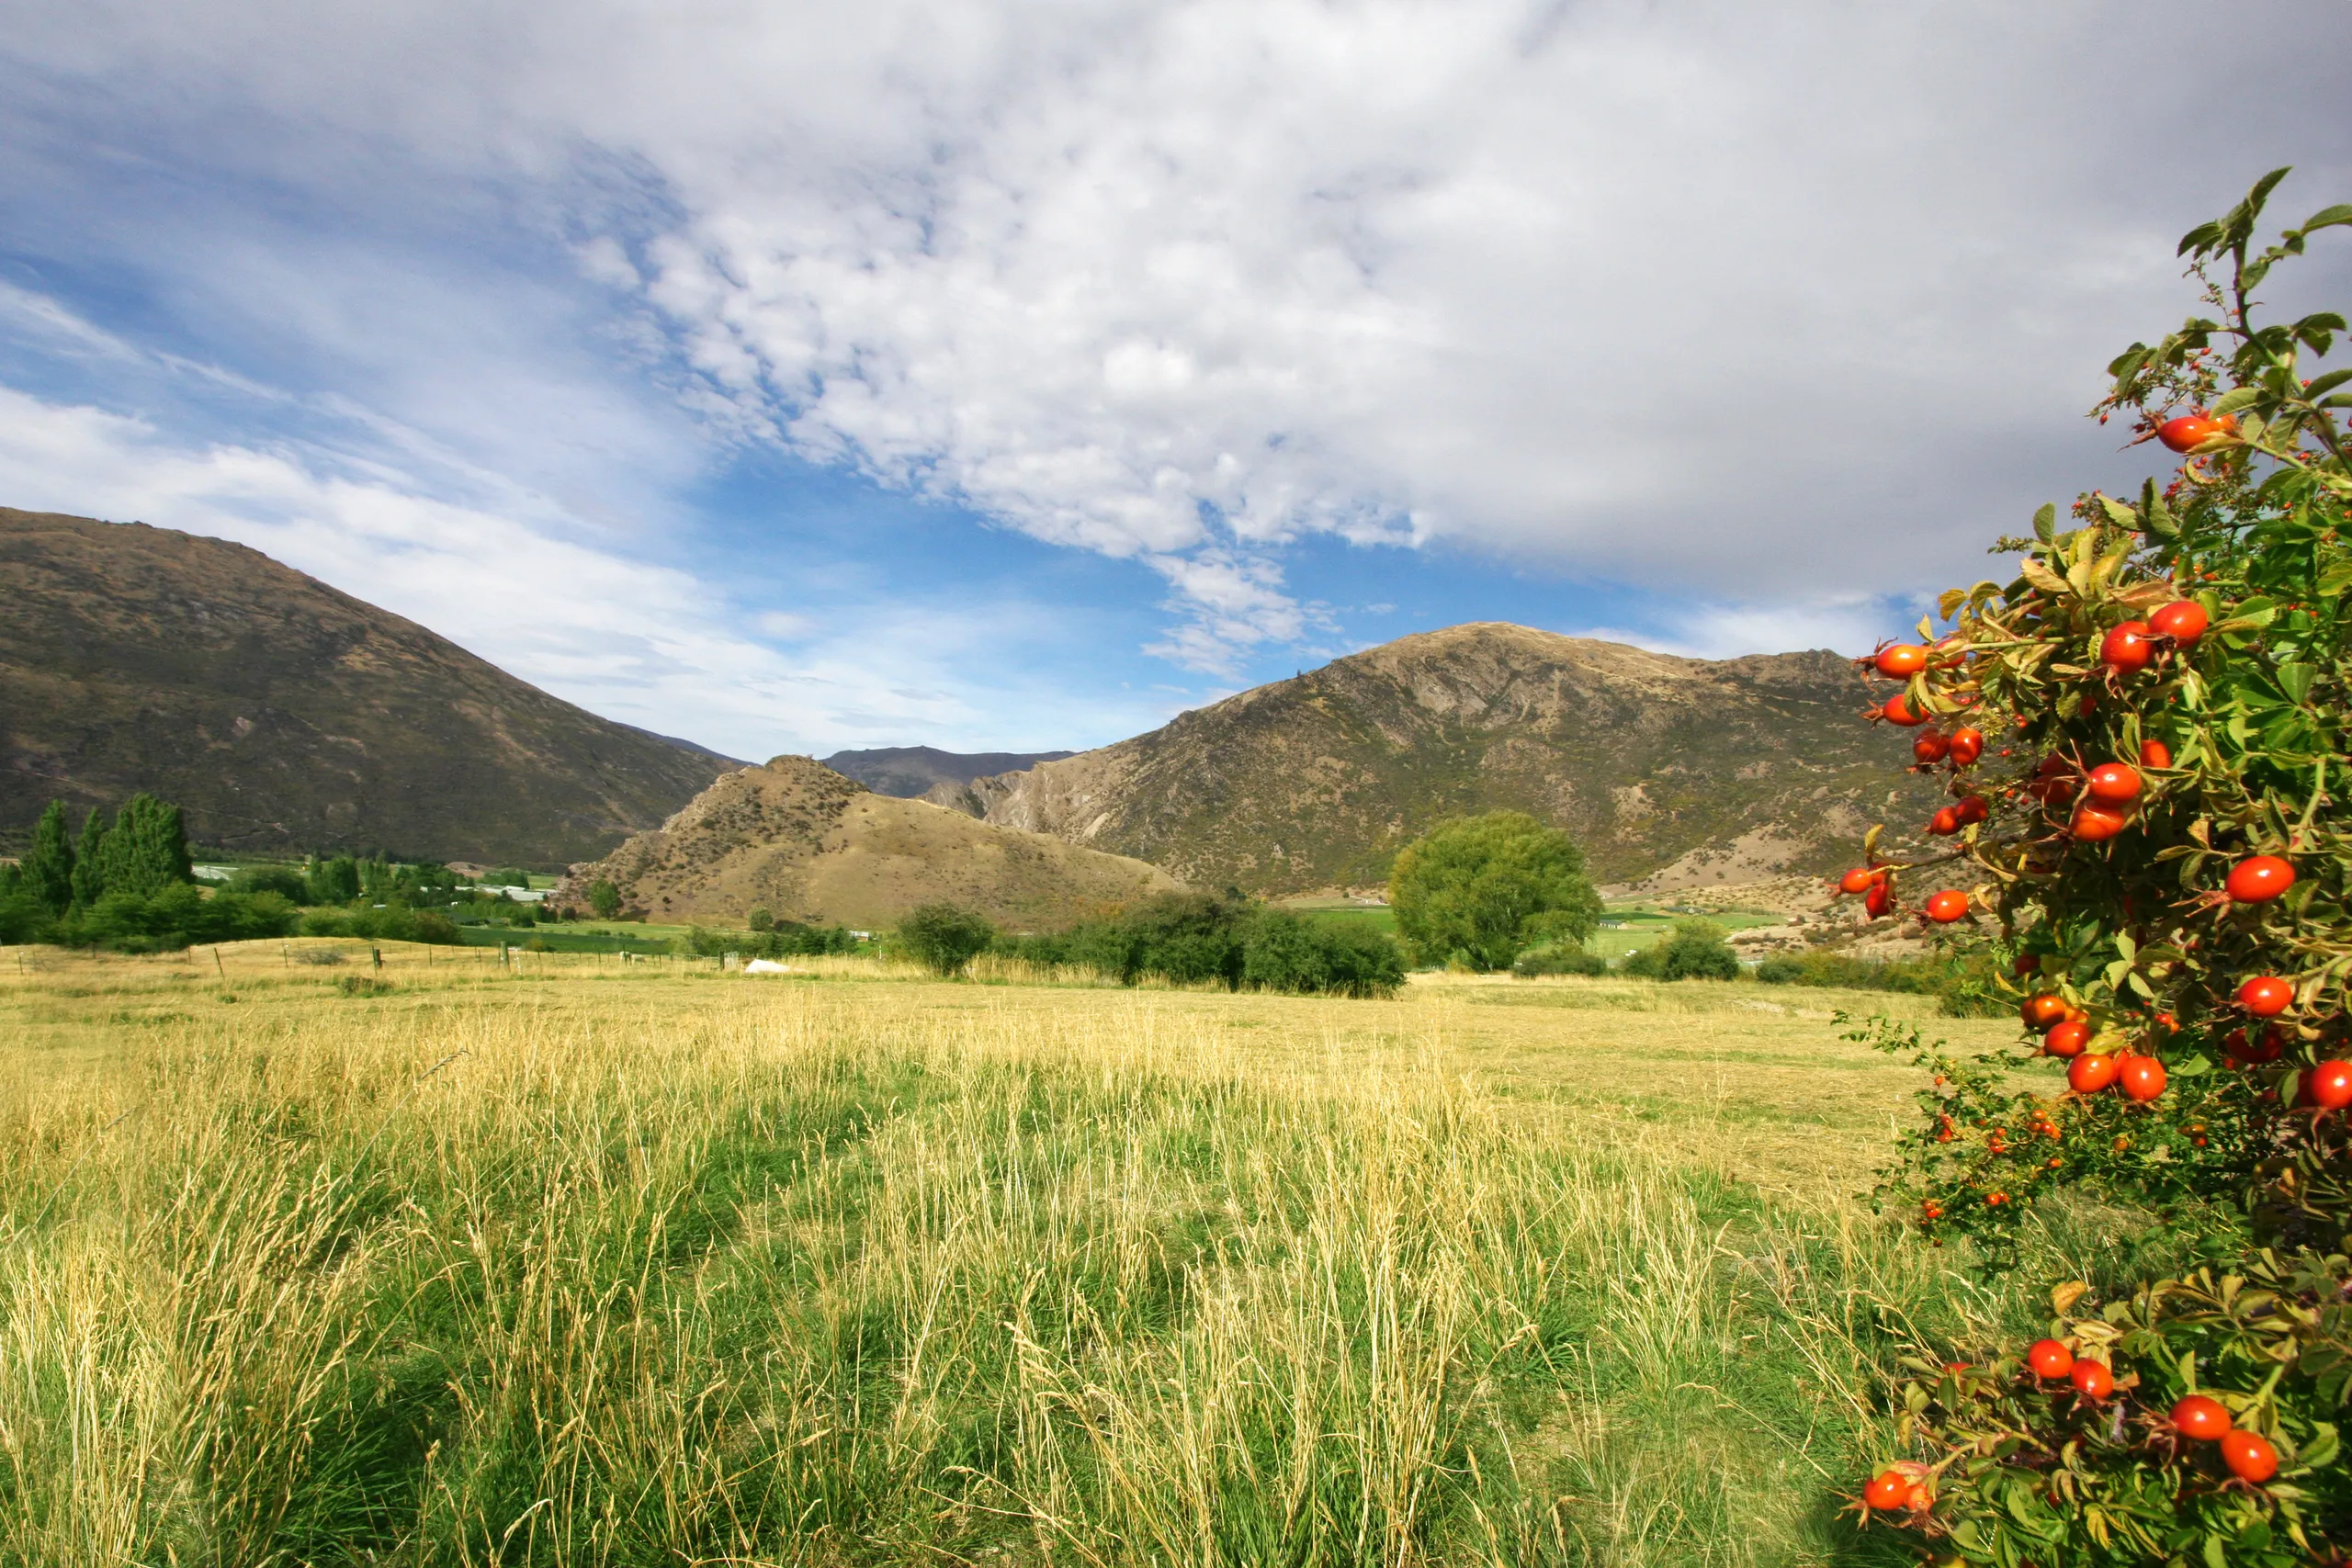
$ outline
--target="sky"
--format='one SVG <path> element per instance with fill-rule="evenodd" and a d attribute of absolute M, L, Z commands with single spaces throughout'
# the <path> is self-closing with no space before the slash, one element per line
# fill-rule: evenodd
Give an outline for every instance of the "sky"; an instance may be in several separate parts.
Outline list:
<path fill-rule="evenodd" d="M 2135 485 L 2154 459 L 2084 417 L 2116 352 L 2169 329 L 2196 304 L 2174 243 L 2282 164 L 2274 228 L 2352 196 L 2352 9 L 2342 2 L 1909 5 L 1596 0 L 406 0 L 395 7 L 326 0 L 0 0 L 0 504 L 155 524 L 246 542 L 598 713 L 747 758 L 892 744 L 1017 750 L 1102 745 L 1225 694 L 1416 630 L 1500 619 L 1702 657 L 1870 645 L 1914 622 L 1937 589 L 1992 573 L 1984 547 L 2045 501 Z M 2282 310 L 2352 295 L 2352 243 L 2332 243 L 2275 281 Z"/>

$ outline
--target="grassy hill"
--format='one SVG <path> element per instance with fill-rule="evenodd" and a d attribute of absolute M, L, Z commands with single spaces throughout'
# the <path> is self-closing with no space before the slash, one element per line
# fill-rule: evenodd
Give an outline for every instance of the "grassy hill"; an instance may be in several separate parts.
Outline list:
<path fill-rule="evenodd" d="M 739 925 L 752 908 L 765 908 L 779 919 L 872 928 L 888 926 L 919 904 L 944 899 L 981 909 L 1001 923 L 1021 929 L 1050 929 L 1177 886 L 1165 872 L 1136 861 L 1075 846 L 1046 835 L 992 826 L 929 804 L 879 795 L 806 757 L 786 756 L 720 778 L 660 829 L 639 835 L 570 879 L 560 897 L 576 905 L 595 880 L 611 880 L 628 906 L 656 920 L 702 919 Z"/>
<path fill-rule="evenodd" d="M 198 842 L 249 854 L 381 848 L 401 855 L 550 867 L 604 853 L 630 832 L 660 823 L 734 761 L 601 718 L 515 679 L 422 626 L 346 595 L 243 546 L 156 528 L 0 508 L 0 580 L 7 583 L 7 613 L 0 617 L 0 843 L 20 844 L 48 799 L 61 797 L 79 812 L 146 790 L 183 804 Z"/>
<path fill-rule="evenodd" d="M 1604 881 L 1644 879 L 1653 892 L 1849 863 L 1854 840 L 1890 807 L 1889 768 L 1905 759 L 1907 738 L 1858 722 L 1869 694 L 1848 660 L 1826 650 L 1703 662 L 1503 624 L 1474 624 L 1404 638 L 1182 716 L 1161 729 L 1098 750 L 929 796 L 987 819 L 1151 861 L 1191 884 L 1276 894 L 1381 883 L 1396 851 L 1445 817 L 1503 807 L 1525 810 L 1574 832 Z M 1925 815 L 1929 785 L 1899 784 L 1893 810 L 1901 821 Z"/>

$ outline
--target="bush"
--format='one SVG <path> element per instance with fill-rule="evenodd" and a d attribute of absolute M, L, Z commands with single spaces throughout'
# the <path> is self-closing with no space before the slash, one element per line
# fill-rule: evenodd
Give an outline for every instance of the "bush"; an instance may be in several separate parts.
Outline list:
<path fill-rule="evenodd" d="M 398 941 L 443 945 L 460 945 L 464 939 L 458 927 L 447 916 L 434 910 L 412 910 L 396 904 L 380 909 L 344 910 L 316 910 L 300 919 L 300 934 L 316 937 L 342 937 L 378 941 Z"/>
<path fill-rule="evenodd" d="M 1241 978 L 1246 985 L 1295 994 L 1330 994 L 1367 999 L 1395 996 L 1406 975 L 1399 949 L 1385 933 L 1351 923 L 1315 919 L 1282 910 L 1261 910 L 1250 923 L 1243 940 Z"/>
<path fill-rule="evenodd" d="M 1458 955 L 1474 971 L 1507 967 L 1528 945 L 1581 942 L 1597 926 L 1601 904 L 1586 875 L 1583 855 L 1567 835 L 1521 812 L 1500 811 L 1445 823 L 1398 853 L 1388 890 L 1399 931 L 1422 964 L 1450 963 Z"/>
<path fill-rule="evenodd" d="M 817 927 L 784 919 L 772 922 L 766 931 L 731 931 L 702 927 L 691 928 L 685 938 L 685 952 L 696 956 L 718 956 L 732 952 L 747 958 L 779 958 L 854 953 L 858 943 L 846 928 L 841 926 Z"/>
<path fill-rule="evenodd" d="M 1762 960 L 1755 972 L 1755 978 L 1764 984 L 1780 985 L 1802 982 L 1806 969 L 1802 960 L 1787 954 L 1776 954 Z"/>
<path fill-rule="evenodd" d="M 105 894 L 88 909 L 73 911 L 51 926 L 46 940 L 130 953 L 175 951 L 194 944 L 254 940 L 291 934 L 298 918 L 294 907 L 279 894 L 220 892 L 208 898 L 193 885 L 177 883 L 148 897 L 128 891 Z"/>
<path fill-rule="evenodd" d="M 992 923 L 978 912 L 951 903 L 936 902 L 918 907 L 902 919 L 896 931 L 898 942 L 907 954 L 942 976 L 959 975 L 972 957 L 987 949 L 996 934 Z"/>
<path fill-rule="evenodd" d="M 1606 974 L 1608 966 L 1605 960 L 1579 946 L 1550 945 L 1534 949 L 1521 955 L 1512 965 L 1513 976 L 1527 977 L 1564 975 L 1591 976 Z"/>
<path fill-rule="evenodd" d="M 610 919 L 619 915 L 622 906 L 622 899 L 616 885 L 608 880 L 600 879 L 590 884 L 586 895 L 591 910 L 598 919 Z"/>
<path fill-rule="evenodd" d="M 1087 967 L 1130 986 L 1148 976 L 1182 984 L 1212 982 L 1293 993 L 1372 998 L 1394 995 L 1404 980 L 1403 951 L 1386 933 L 1351 922 L 1315 919 L 1234 897 L 1177 894 L 1158 896 L 1114 919 L 1085 922 L 1063 933 L 1000 935 L 991 951 L 1037 964 Z"/>
<path fill-rule="evenodd" d="M 1724 928 L 1712 921 L 1694 919 L 1676 921 L 1668 937 L 1627 955 L 1621 971 L 1631 976 L 1665 980 L 1701 978 L 1724 980 L 1741 977 L 1741 962 L 1724 939 Z"/>
<path fill-rule="evenodd" d="M 309 890 L 306 879 L 297 871 L 284 866 L 267 866 L 248 869 L 232 879 L 227 890 L 243 894 L 270 893 L 284 898 L 290 904 L 300 904 L 306 899 Z"/>
<path fill-rule="evenodd" d="M 2346 1010 L 2352 971 L 2352 793 L 2344 789 L 2345 715 L 2352 709 L 2352 467 L 2337 416 L 2352 370 L 2302 378 L 2301 354 L 2326 355 L 2346 322 L 2334 313 L 2256 324 L 2253 292 L 2318 229 L 2352 224 L 2352 207 L 2329 208 L 2266 252 L 2254 249 L 2262 206 L 2283 169 L 2181 243 L 2205 287 L 2204 311 L 2155 346 L 2135 344 L 2109 367 L 2114 387 L 2097 410 L 2189 455 L 2170 484 L 2149 480 L 2131 501 L 2087 491 L 2063 530 L 2054 505 L 2037 513 L 2018 577 L 1944 594 L 1950 638 L 1872 661 L 1905 683 L 1883 714 L 1952 727 L 1949 788 L 1973 815 L 1917 867 L 1864 850 L 1880 874 L 1871 912 L 1902 910 L 1897 886 L 1935 866 L 1930 919 L 1998 919 L 2001 967 L 1967 985 L 2007 997 L 2043 1027 L 2075 1026 L 2027 1050 L 1960 1056 L 1883 1022 L 1860 1032 L 1932 1074 L 1876 1197 L 1936 1237 L 1967 1236 L 1984 1268 L 2014 1267 L 2026 1214 L 2054 1198 L 2130 1205 L 2132 1230 L 2175 1227 L 2219 1261 L 2208 1273 L 2149 1281 L 2095 1303 L 2079 1280 L 2056 1287 L 2041 1375 L 2022 1365 L 2021 1347 L 1925 1347 L 1894 1402 L 1917 1461 L 1873 1480 L 1924 1555 L 2007 1564 L 2345 1562 L 2352 1550 L 2352 1476 L 2337 1452 L 2352 1342 L 2345 1304 L 2352 1296 L 2352 1140 L 2340 1110 L 2352 1100 Z M 2217 1403 L 2229 1444 L 2194 1440 L 2171 1420 L 2173 1403 L 2190 1390 Z M 2276 1014 L 2239 995 L 2256 977 L 2285 982 Z M 2045 1381 L 2085 1360 L 2098 1363 L 2090 1393 Z M 1973 771 L 1986 735 L 2004 747 Z"/>

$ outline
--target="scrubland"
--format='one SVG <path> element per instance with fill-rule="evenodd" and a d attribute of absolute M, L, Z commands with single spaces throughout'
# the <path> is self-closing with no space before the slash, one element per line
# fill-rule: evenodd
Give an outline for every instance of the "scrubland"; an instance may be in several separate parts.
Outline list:
<path fill-rule="evenodd" d="M 798 960 L 786 977 L 543 953 L 506 969 L 481 954 L 300 964 L 300 942 L 147 961 L 0 952 L 0 1563 L 1749 1563 L 1877 1561 L 1836 1509 L 1891 1433 L 1873 1374 L 1910 1344 L 1970 1345 L 2038 1315 L 2026 1286 L 1988 1282 L 1858 1203 L 1914 1076 L 1838 1038 L 1829 1010 L 1926 1008 L 1911 998 L 1603 980 L 1417 979 L 1394 1003 L 921 979 L 866 960 Z M 2051 1233 L 2030 1273 L 2094 1273 L 2101 1259 Z M 1998 1038 L 2001 1024 L 1938 1021 L 1955 1039 Z"/>

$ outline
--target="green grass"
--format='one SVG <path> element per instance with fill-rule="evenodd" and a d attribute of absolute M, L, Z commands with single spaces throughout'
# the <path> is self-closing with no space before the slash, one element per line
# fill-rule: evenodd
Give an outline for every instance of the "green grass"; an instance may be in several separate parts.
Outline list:
<path fill-rule="evenodd" d="M 1909 1077 L 1755 987 L 1436 977 L 1394 1003 L 913 982 L 867 960 L 826 960 L 817 978 L 765 981 L 548 955 L 515 969 L 424 967 L 399 949 L 368 995 L 259 943 L 214 972 L 174 961 L 69 960 L 1 979 L 0 1563 L 865 1563 L 1476 1564 L 1897 1562 L 1838 1517 L 1835 1495 L 1893 1450 L 1877 1379 L 1910 1335 L 1964 1344 L 2032 1321 L 2030 1294 L 1987 1290 L 1851 1201 Z"/>

